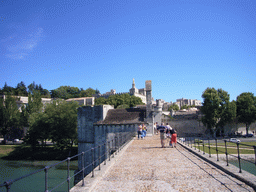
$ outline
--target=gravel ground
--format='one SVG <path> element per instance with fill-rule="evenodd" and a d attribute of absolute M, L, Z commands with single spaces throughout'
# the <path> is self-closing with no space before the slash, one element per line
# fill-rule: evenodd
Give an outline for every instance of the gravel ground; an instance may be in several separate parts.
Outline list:
<path fill-rule="evenodd" d="M 134 140 L 124 152 L 102 178 L 98 180 L 93 189 L 88 190 L 91 191 L 240 191 L 254 191 L 253 189 L 242 182 L 230 176 L 223 172 L 189 152 L 177 144 L 177 148 L 161 148 L 159 134 L 152 137 L 147 137 L 143 140 Z"/>

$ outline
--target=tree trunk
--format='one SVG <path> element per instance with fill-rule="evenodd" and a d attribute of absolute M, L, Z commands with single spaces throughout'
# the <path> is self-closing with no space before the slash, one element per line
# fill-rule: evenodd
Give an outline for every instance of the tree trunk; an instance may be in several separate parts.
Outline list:
<path fill-rule="evenodd" d="M 246 123 L 246 135 L 248 135 L 248 133 L 250 125 L 249 123 Z"/>

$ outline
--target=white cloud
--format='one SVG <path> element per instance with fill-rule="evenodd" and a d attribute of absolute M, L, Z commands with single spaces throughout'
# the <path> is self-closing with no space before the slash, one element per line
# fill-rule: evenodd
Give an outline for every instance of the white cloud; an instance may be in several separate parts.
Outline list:
<path fill-rule="evenodd" d="M 30 52 L 31 52 L 37 47 L 38 43 L 42 40 L 43 34 L 43 29 L 41 28 L 37 28 L 33 30 L 29 29 L 27 29 L 21 28 L 23 29 L 18 28 L 15 33 L 3 39 L 1 39 L 1 43 L 5 44 L 4 45 L 5 52 L 5 56 L 12 59 L 23 59 L 27 56 L 28 56 Z M 30 30 L 29 31 L 29 32 L 26 31 Z"/>

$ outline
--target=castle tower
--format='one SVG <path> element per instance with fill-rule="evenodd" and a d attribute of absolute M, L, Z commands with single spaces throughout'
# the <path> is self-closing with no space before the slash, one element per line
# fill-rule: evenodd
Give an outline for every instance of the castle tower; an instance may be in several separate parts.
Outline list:
<path fill-rule="evenodd" d="M 152 136 L 153 134 L 153 119 L 152 102 L 152 85 L 151 80 L 147 80 L 145 83 L 146 95 L 146 102 L 147 100 L 146 109 L 146 117 L 147 121 L 146 119 L 148 125 L 147 127 L 148 131 L 147 135 Z"/>
<path fill-rule="evenodd" d="M 135 82 L 133 77 L 132 89 L 133 88 L 135 88 Z"/>
<path fill-rule="evenodd" d="M 129 89 L 130 95 L 135 95 L 138 91 L 135 86 L 135 82 L 133 77 L 132 89 L 131 87 L 130 91 Z"/>

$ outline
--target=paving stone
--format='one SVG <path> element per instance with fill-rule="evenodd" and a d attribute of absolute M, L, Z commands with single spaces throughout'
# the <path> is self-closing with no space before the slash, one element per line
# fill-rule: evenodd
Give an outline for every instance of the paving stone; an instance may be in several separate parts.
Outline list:
<path fill-rule="evenodd" d="M 97 183 L 91 191 L 153 191 L 203 191 L 207 192 L 218 191 L 254 191 L 253 189 L 242 182 L 234 178 L 201 159 L 195 155 L 189 152 L 181 146 L 177 145 L 177 148 L 161 148 L 159 135 L 151 137 L 147 137 L 143 140 L 134 140 L 130 146 L 126 150 L 118 159 L 115 163 L 101 179 Z"/>

